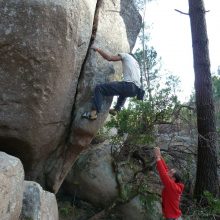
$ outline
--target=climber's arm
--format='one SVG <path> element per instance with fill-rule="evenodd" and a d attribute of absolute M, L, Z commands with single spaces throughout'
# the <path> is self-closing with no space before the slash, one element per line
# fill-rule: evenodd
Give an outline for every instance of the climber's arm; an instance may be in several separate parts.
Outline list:
<path fill-rule="evenodd" d="M 121 61 L 122 60 L 121 56 L 118 55 L 114 56 L 108 54 L 102 50 L 93 46 L 91 48 L 97 52 L 105 59 L 109 61 Z"/>

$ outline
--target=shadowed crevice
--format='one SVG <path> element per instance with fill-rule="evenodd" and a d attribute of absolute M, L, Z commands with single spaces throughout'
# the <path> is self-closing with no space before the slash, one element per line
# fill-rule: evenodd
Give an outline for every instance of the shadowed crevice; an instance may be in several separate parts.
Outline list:
<path fill-rule="evenodd" d="M 15 157 L 20 159 L 24 167 L 25 173 L 27 173 L 31 167 L 32 157 L 33 156 L 31 152 L 31 150 L 29 144 L 28 144 L 23 141 L 13 137 L 0 137 L 0 151 L 4 152 Z"/>
<path fill-rule="evenodd" d="M 74 104 L 72 108 L 71 116 L 71 120 L 67 134 L 66 139 L 66 143 L 69 143 L 69 140 L 71 136 L 72 132 L 72 126 L 74 119 L 75 106 L 77 98 L 78 92 L 79 82 L 80 84 L 81 79 L 83 76 L 84 68 L 89 55 L 89 51 L 90 47 L 93 43 L 95 39 L 98 26 L 99 14 L 100 10 L 103 0 L 97 0 L 96 8 L 95 10 L 93 24 L 92 33 L 89 44 L 87 52 L 84 60 L 82 66 L 79 76 L 78 81 L 77 87 L 74 99 Z"/>

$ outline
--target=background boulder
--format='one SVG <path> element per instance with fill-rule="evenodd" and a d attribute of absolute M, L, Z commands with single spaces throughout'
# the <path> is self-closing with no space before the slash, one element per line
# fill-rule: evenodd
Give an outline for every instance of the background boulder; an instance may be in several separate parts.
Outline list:
<path fill-rule="evenodd" d="M 55 195 L 49 192 L 43 190 L 41 186 L 38 184 L 34 182 L 30 181 L 25 181 L 24 188 L 24 193 L 22 210 L 20 220 L 32 219 L 35 220 L 58 220 L 58 208 Z"/>
<path fill-rule="evenodd" d="M 0 152 L 0 218 L 3 220 L 16 220 L 19 218 L 21 211 L 23 195 L 24 173 L 23 167 L 19 159 L 18 159 L 3 152 Z"/>

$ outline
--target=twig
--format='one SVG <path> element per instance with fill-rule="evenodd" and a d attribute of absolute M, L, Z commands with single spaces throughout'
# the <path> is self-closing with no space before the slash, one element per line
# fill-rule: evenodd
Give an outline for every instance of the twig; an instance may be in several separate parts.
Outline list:
<path fill-rule="evenodd" d="M 181 11 L 177 9 L 173 9 L 176 11 L 180 13 L 185 15 L 189 15 L 189 13 L 186 13 Z"/>
<path fill-rule="evenodd" d="M 189 13 L 186 13 L 181 11 L 177 9 L 173 9 L 176 11 L 180 13 L 185 15 L 189 15 Z M 208 11 L 204 11 L 205 13 L 210 12 L 210 10 L 206 10 Z"/>

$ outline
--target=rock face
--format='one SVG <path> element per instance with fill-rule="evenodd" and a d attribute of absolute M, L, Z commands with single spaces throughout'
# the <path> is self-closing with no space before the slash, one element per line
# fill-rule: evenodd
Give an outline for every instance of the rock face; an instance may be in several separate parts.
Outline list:
<path fill-rule="evenodd" d="M 22 164 L 20 160 L 3 152 L 0 152 L 0 215 L 0 220 L 25 220 L 29 219 L 38 220 L 58 220 L 58 210 L 56 198 L 54 194 L 43 190 L 41 186 L 34 182 L 28 181 L 24 181 L 24 170 Z"/>
<path fill-rule="evenodd" d="M 23 192 L 24 176 L 24 172 L 23 167 L 19 159 L 18 159 L 14 157 L 10 156 L 3 152 L 0 152 L 0 219 L 3 220 L 15 220 L 19 218 L 20 213 L 22 205 Z"/>
<path fill-rule="evenodd" d="M 77 220 L 82 219 L 113 219 L 140 220 L 145 219 L 154 220 L 161 219 L 162 214 L 161 199 L 160 197 L 163 186 L 156 168 L 155 159 L 153 153 L 153 149 L 150 145 L 142 147 L 140 146 L 138 154 L 133 153 L 126 156 L 126 151 L 132 152 L 127 148 L 122 148 L 119 156 L 119 146 L 116 151 L 110 140 L 106 140 L 98 144 L 94 144 L 88 149 L 81 153 L 62 185 L 60 192 L 65 201 L 71 201 L 70 205 L 77 209 L 86 211 L 91 209 L 89 205 L 81 205 L 88 202 L 93 208 L 93 217 L 91 217 L 92 214 L 88 212 L 86 217 L 81 217 L 72 218 Z M 193 195 L 193 184 L 195 180 L 196 172 L 196 148 L 197 135 L 190 139 L 188 135 L 182 136 L 178 136 L 174 133 L 173 135 L 161 135 L 157 140 L 158 145 L 161 146 L 163 159 L 164 157 L 168 166 L 179 170 L 185 182 L 185 187 L 183 197 Z M 108 218 L 109 213 L 120 218 Z M 181 206 L 186 205 L 183 198 Z M 141 161 L 145 161 L 144 170 Z M 69 196 L 68 200 L 63 196 Z M 108 209 L 108 214 L 104 211 Z M 98 211 L 94 209 L 98 207 Z"/>
<path fill-rule="evenodd" d="M 120 216 L 120 219 L 133 220 L 143 220 L 147 219 L 151 220 L 160 219 L 161 215 L 161 203 L 159 197 L 154 194 L 157 191 L 159 196 L 161 193 L 161 186 L 157 184 L 158 180 L 153 172 L 146 172 L 142 177 L 142 182 L 145 177 L 147 181 L 143 183 L 149 193 L 147 194 L 140 191 L 136 190 L 136 193 L 129 197 L 129 192 L 135 191 L 134 185 L 138 183 L 134 181 L 135 171 L 130 167 L 135 167 L 131 157 L 129 162 L 123 161 L 117 162 L 117 169 L 111 154 L 112 152 L 111 145 L 107 139 L 105 142 L 93 145 L 88 149 L 81 153 L 62 185 L 61 190 L 61 194 L 70 196 L 76 203 L 80 204 L 82 201 L 90 204 L 94 207 L 98 207 L 101 210 L 109 210 L 116 216 Z M 98 219 L 98 212 L 90 219 Z M 99 219 L 109 219 L 109 218 L 103 214 L 102 218 L 99 216 Z M 88 217 L 80 218 L 75 219 L 88 219 Z M 134 183 L 132 191 L 131 183 Z M 115 205 L 115 208 L 111 210 L 111 207 Z M 140 170 L 141 166 L 137 169 Z M 138 185 L 141 185 L 140 181 Z M 100 215 L 103 212 L 99 212 Z"/>
<path fill-rule="evenodd" d="M 1 22 L 0 41 L 0 150 L 16 156 L 21 159 L 25 169 L 26 179 L 35 180 L 51 191 L 56 193 L 79 153 L 86 148 L 97 131 L 102 125 L 107 115 L 107 111 L 112 99 L 107 99 L 103 106 L 103 111 L 95 123 L 80 119 L 82 112 L 90 109 L 90 101 L 94 87 L 98 83 L 113 80 L 120 72 L 120 65 L 113 65 L 105 61 L 97 54 L 89 49 L 90 44 L 93 43 L 110 53 L 127 52 L 134 46 L 135 40 L 140 29 L 141 19 L 131 0 L 76 0 L 72 1 L 50 0 L 32 0 L 28 1 L 18 0 L 2 0 L 0 4 L 0 18 Z"/>
<path fill-rule="evenodd" d="M 145 220 L 145 219 L 149 220 L 153 220 L 160 219 L 161 217 L 162 209 L 161 211 L 161 206 L 160 202 L 156 201 L 153 201 L 151 205 L 149 201 L 149 203 L 147 208 L 145 209 L 143 209 L 143 205 L 141 202 L 140 196 L 136 196 L 128 203 L 123 205 L 118 208 L 120 213 L 123 217 L 123 219 L 130 220 Z"/>
<path fill-rule="evenodd" d="M 38 184 L 34 182 L 30 181 L 25 181 L 24 188 L 23 204 L 22 209 L 20 220 L 26 219 L 43 220 L 58 220 L 58 209 L 55 195 L 49 192 L 43 190 L 41 186 Z"/>
<path fill-rule="evenodd" d="M 114 201 L 114 199 L 118 196 L 119 192 L 116 180 L 115 174 L 113 171 L 111 153 L 111 146 L 107 143 L 102 143 L 89 149 L 80 154 L 80 156 L 67 176 L 62 186 L 62 190 L 66 192 L 66 194 L 74 196 L 74 195 L 85 201 L 89 202 L 97 207 L 104 207 Z"/>

